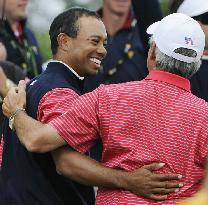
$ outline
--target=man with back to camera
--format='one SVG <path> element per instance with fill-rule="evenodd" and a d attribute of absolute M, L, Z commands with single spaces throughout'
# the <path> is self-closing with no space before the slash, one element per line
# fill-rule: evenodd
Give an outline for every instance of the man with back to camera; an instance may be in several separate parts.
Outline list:
<path fill-rule="evenodd" d="M 164 18 L 163 20 L 152 25 L 148 28 L 147 32 L 152 35 L 152 41 L 148 56 L 147 62 L 150 73 L 144 80 L 122 84 L 101 86 L 93 92 L 78 97 L 68 111 L 48 124 L 41 124 L 27 116 L 25 112 L 21 112 L 20 108 L 23 108 L 25 103 L 24 94 L 24 85 L 19 84 L 19 94 L 13 89 L 6 98 L 3 106 L 5 114 L 9 117 L 11 113 L 18 112 L 15 118 L 15 127 L 18 133 L 18 136 L 24 144 L 26 138 L 34 137 L 41 139 L 40 143 L 47 145 L 48 140 L 54 138 L 60 140 L 56 143 L 63 146 L 66 142 L 76 150 L 83 153 L 90 148 L 96 139 L 99 133 L 103 143 L 103 157 L 102 162 L 107 166 L 116 169 L 131 171 L 139 167 L 152 162 L 165 161 L 166 166 L 162 170 L 158 170 L 159 174 L 170 170 L 176 173 L 182 173 L 183 176 L 182 181 L 184 185 L 181 189 L 169 195 L 164 202 L 155 202 L 155 204 L 174 204 L 180 199 L 186 198 L 197 192 L 202 187 L 200 183 L 204 174 L 205 164 L 208 152 L 208 129 L 207 125 L 208 117 L 208 104 L 203 100 L 195 96 L 190 93 L 190 83 L 188 79 L 199 69 L 205 44 L 205 36 L 198 22 L 183 14 L 173 14 Z M 152 204 L 152 201 L 123 190 L 115 189 L 108 189 L 99 187 L 96 204 Z M 32 133 L 35 128 L 38 133 Z M 31 132 L 26 136 L 25 131 Z M 64 162 L 57 160 L 57 164 Z M 62 174 L 68 171 L 62 170 Z M 14 99 L 16 103 L 12 105 Z"/>
<path fill-rule="evenodd" d="M 45 72 L 30 82 L 27 88 L 27 98 L 28 102 L 27 111 L 33 117 L 43 123 L 47 123 L 62 114 L 82 92 L 83 80 L 85 74 L 95 75 L 100 65 L 100 61 L 104 58 L 106 51 L 104 47 L 106 43 L 106 30 L 99 16 L 94 12 L 80 8 L 72 8 L 57 16 L 51 25 L 50 30 L 51 47 L 53 55 L 53 60 L 49 63 Z M 32 152 L 38 152 L 42 153 L 54 150 L 58 147 L 59 138 L 49 140 L 46 146 L 37 146 L 35 135 L 28 141 L 19 141 L 15 133 L 10 130 L 8 122 L 5 122 L 4 129 L 4 137 L 5 142 L 3 152 L 3 159 L 0 176 L 0 185 L 2 189 L 0 193 L 1 202 L 9 201 L 15 205 L 34 204 L 38 201 L 42 204 L 47 205 L 72 204 L 81 205 L 94 203 L 92 189 L 83 186 L 75 183 L 61 176 L 56 173 L 56 168 L 49 153 L 43 154 L 36 154 Z M 167 193 L 174 192 L 181 184 L 168 181 L 179 179 L 178 174 L 168 174 L 158 175 L 151 172 L 164 166 L 164 164 L 156 163 L 145 166 L 131 173 L 107 168 L 83 155 L 71 150 L 67 147 L 64 151 L 67 155 L 67 169 L 70 177 L 75 180 L 84 184 L 128 189 L 138 194 L 157 200 L 161 200 L 165 198 Z M 56 152 L 53 152 L 55 159 L 58 159 Z M 62 156 L 60 148 L 57 154 Z M 33 131 L 38 135 L 38 130 L 34 129 Z M 13 186 L 11 191 L 10 182 Z M 163 196 L 158 196 L 154 194 L 160 194 Z M 12 119 L 10 125 L 12 128 Z"/>

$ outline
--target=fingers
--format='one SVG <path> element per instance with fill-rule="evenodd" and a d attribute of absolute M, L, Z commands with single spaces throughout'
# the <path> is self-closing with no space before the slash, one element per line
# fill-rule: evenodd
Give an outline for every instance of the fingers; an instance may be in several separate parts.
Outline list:
<path fill-rule="evenodd" d="M 156 188 L 162 188 L 169 189 L 176 188 L 180 188 L 184 185 L 181 183 L 177 183 L 163 182 L 156 182 L 152 183 L 152 186 Z"/>
<path fill-rule="evenodd" d="M 163 201 L 167 199 L 167 195 L 158 195 L 152 194 L 147 198 L 157 201 Z"/>
<path fill-rule="evenodd" d="M 20 80 L 22 81 L 19 81 L 18 88 L 18 93 L 20 94 L 19 97 L 23 100 L 21 100 L 23 108 L 24 106 L 25 108 L 26 100 L 26 82 L 24 80 Z"/>
<path fill-rule="evenodd" d="M 26 84 L 24 80 L 20 80 L 18 86 L 19 93 L 20 92 L 25 92 Z"/>
<path fill-rule="evenodd" d="M 182 175 L 176 174 L 156 174 L 154 175 L 155 179 L 156 179 L 160 181 L 165 181 L 174 180 L 178 180 L 182 178 Z"/>
<path fill-rule="evenodd" d="M 6 99 L 4 99 L 2 107 L 3 114 L 7 117 L 9 118 L 11 115 L 11 113 L 9 109 L 8 108 L 7 103 L 5 103 L 6 101 Z"/>
<path fill-rule="evenodd" d="M 175 193 L 179 191 L 179 188 L 174 189 L 176 188 L 169 189 L 163 188 L 155 188 L 157 189 L 153 189 L 152 192 L 154 194 L 167 195 L 165 194 Z"/>
<path fill-rule="evenodd" d="M 146 165 L 141 168 L 144 168 L 152 172 L 153 171 L 159 170 L 160 169 L 164 167 L 165 165 L 165 163 L 151 163 L 153 164 Z"/>
<path fill-rule="evenodd" d="M 18 108 L 20 108 L 24 107 L 26 99 L 25 88 L 25 84 L 26 83 L 22 82 L 17 86 L 19 87 L 14 87 L 10 88 L 9 92 L 8 92 L 6 97 L 4 98 L 2 107 L 3 113 L 5 116 L 9 118 L 14 111 Z M 21 90 L 23 91 L 20 91 Z M 21 92 L 23 93 L 20 93 Z"/>
<path fill-rule="evenodd" d="M 18 93 L 18 87 L 12 87 L 11 89 L 10 87 L 8 94 L 6 95 L 16 95 L 14 94 Z"/>
<path fill-rule="evenodd" d="M 176 174 L 155 174 L 156 179 L 162 181 L 174 180 L 178 180 L 182 178 L 182 175 Z M 152 172 L 160 169 L 164 167 L 165 165 L 165 163 L 151 163 L 153 164 L 143 166 L 142 168 L 144 168 Z"/>

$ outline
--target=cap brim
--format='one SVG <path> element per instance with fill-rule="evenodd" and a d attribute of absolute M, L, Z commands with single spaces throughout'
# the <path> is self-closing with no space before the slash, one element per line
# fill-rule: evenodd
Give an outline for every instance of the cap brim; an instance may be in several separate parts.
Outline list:
<path fill-rule="evenodd" d="M 152 35 L 152 33 L 153 35 L 160 22 L 159 20 L 158 22 L 156 22 L 152 24 L 148 27 L 146 31 L 147 33 L 148 34 Z"/>

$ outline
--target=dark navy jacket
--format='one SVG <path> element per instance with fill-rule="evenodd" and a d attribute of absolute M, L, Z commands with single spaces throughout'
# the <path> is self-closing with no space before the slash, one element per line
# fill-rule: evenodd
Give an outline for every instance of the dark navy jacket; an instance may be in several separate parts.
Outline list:
<path fill-rule="evenodd" d="M 0 174 L 0 204 L 3 205 L 89 205 L 94 204 L 94 193 L 92 188 L 81 185 L 71 181 L 57 174 L 56 171 L 55 166 L 51 157 L 50 153 L 42 154 L 29 153 L 20 142 L 15 134 L 8 126 L 8 120 L 4 122 L 3 130 L 4 128 L 4 147 L 2 168 Z M 43 95 L 54 88 L 69 88 L 80 94 L 82 89 L 82 81 L 77 78 L 71 71 L 62 64 L 57 62 L 50 62 L 45 72 L 31 81 L 27 87 L 27 113 L 35 119 L 39 102 Z"/>
<path fill-rule="evenodd" d="M 192 93 L 198 97 L 203 99 L 208 102 L 208 60 L 202 60 L 202 64 L 198 72 L 192 77 L 190 81 L 191 83 L 191 89 Z"/>

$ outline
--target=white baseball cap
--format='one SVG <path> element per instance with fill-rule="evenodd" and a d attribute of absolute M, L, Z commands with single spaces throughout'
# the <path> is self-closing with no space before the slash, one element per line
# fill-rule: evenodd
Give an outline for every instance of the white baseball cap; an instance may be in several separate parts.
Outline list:
<path fill-rule="evenodd" d="M 179 7 L 177 11 L 179 13 L 183 13 L 188 15 L 192 17 L 200 15 L 205 13 L 208 12 L 208 0 L 184 0 L 182 4 Z"/>
<path fill-rule="evenodd" d="M 204 50 L 205 42 L 205 36 L 203 32 L 199 23 L 190 17 L 184 14 L 178 13 L 174 13 L 165 17 L 160 21 L 154 23 L 147 28 L 147 33 L 152 35 L 153 39 L 160 51 L 169 56 L 181 61 L 189 63 L 201 61 L 200 60 Z M 191 57 L 180 54 L 175 51 L 179 48 L 185 48 L 194 50 L 196 53 L 196 57 Z"/>

